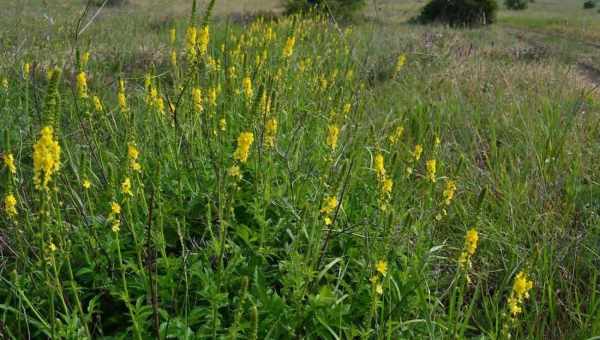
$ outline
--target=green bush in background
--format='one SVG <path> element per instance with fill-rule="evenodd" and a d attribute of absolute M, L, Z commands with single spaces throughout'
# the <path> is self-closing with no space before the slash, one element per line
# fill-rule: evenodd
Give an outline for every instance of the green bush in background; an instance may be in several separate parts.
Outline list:
<path fill-rule="evenodd" d="M 496 0 L 431 0 L 422 10 L 420 15 L 418 21 L 422 23 L 426 23 L 437 22 L 446 23 L 452 26 L 472 26 L 489 24 L 494 22 L 498 6 Z"/>

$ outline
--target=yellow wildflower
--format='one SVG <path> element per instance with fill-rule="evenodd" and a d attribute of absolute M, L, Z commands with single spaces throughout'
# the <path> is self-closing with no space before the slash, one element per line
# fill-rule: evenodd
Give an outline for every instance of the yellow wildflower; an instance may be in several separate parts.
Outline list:
<path fill-rule="evenodd" d="M 238 180 L 240 180 L 242 176 L 241 175 L 241 171 L 238 165 L 232 165 L 228 170 L 228 174 L 229 176 L 237 179 Z"/>
<path fill-rule="evenodd" d="M 50 242 L 48 246 L 48 250 L 52 253 L 56 252 L 58 249 L 58 247 L 52 242 Z"/>
<path fill-rule="evenodd" d="M 402 126 L 398 126 L 394 131 L 388 138 L 388 141 L 389 139 L 391 145 L 395 145 L 401 138 L 404 132 L 404 127 Z"/>
<path fill-rule="evenodd" d="M 253 97 L 254 91 L 253 93 L 252 83 L 250 77 L 246 76 L 243 80 L 242 84 L 243 88 L 243 92 L 246 98 L 246 99 L 250 99 Z"/>
<path fill-rule="evenodd" d="M 16 210 L 17 201 L 15 197 L 12 193 L 10 193 L 4 197 L 4 209 L 6 213 L 9 217 L 15 217 L 18 213 L 17 208 Z"/>
<path fill-rule="evenodd" d="M 381 260 L 377 262 L 376 267 L 377 272 L 379 272 L 382 276 L 386 276 L 387 275 L 388 267 L 387 261 L 383 260 Z"/>
<path fill-rule="evenodd" d="M 434 159 L 430 160 L 429 159 L 426 163 L 427 172 L 427 176 L 431 182 L 435 183 L 436 181 L 436 160 Z"/>
<path fill-rule="evenodd" d="M 223 132 L 225 132 L 227 127 L 227 122 L 225 118 L 221 118 L 219 121 L 219 129 Z"/>
<path fill-rule="evenodd" d="M 386 172 L 384 164 L 384 156 L 381 154 L 377 154 L 375 157 L 375 161 L 374 161 L 376 173 L 377 173 L 377 177 L 381 180 L 385 179 L 386 173 Z"/>
<path fill-rule="evenodd" d="M 214 88 L 210 88 L 208 94 L 208 101 L 210 105 L 214 107 L 215 106 L 217 105 L 217 89 L 213 87 Z"/>
<path fill-rule="evenodd" d="M 382 295 L 383 293 L 383 285 L 381 283 L 377 283 L 375 286 L 375 290 L 377 294 Z"/>
<path fill-rule="evenodd" d="M 382 182 L 381 187 L 382 185 L 381 191 L 382 189 L 382 194 L 387 197 L 388 196 L 391 194 L 393 187 L 393 180 L 389 178 L 385 178 Z"/>
<path fill-rule="evenodd" d="M 24 78 L 29 78 L 30 74 L 31 67 L 30 63 L 24 63 L 23 66 L 23 74 Z"/>
<path fill-rule="evenodd" d="M 113 201 L 112 203 L 111 201 L 111 214 L 113 215 L 117 215 L 121 214 L 121 207 L 119 203 Z"/>
<path fill-rule="evenodd" d="M 103 107 L 100 98 L 96 96 L 93 96 L 92 99 L 94 106 L 95 110 L 99 112 L 103 110 Z"/>
<path fill-rule="evenodd" d="M 60 158 L 61 148 L 54 136 L 54 129 L 50 126 L 46 126 L 41 131 L 40 138 L 37 143 L 33 146 L 34 181 L 37 190 L 42 188 L 47 189 L 53 174 L 59 170 L 60 166 Z"/>
<path fill-rule="evenodd" d="M 515 279 L 511 293 L 507 301 L 511 315 L 514 318 L 519 315 L 522 311 L 522 306 L 525 300 L 529 298 L 529 292 L 533 287 L 533 283 L 524 272 L 520 271 L 517 275 Z"/>
<path fill-rule="evenodd" d="M 399 73 L 402 69 L 406 62 L 406 56 L 405 54 L 401 54 L 398 58 L 395 67 L 394 72 L 394 76 L 398 75 Z"/>
<path fill-rule="evenodd" d="M 234 153 L 234 159 L 238 160 L 244 164 L 247 160 L 250 148 L 254 140 L 254 136 L 252 132 L 242 132 L 239 136 L 237 142 L 237 148 Z"/>
<path fill-rule="evenodd" d="M 3 78 L 2 81 L 2 87 L 6 90 L 8 90 L 9 86 L 8 80 L 7 78 Z"/>
<path fill-rule="evenodd" d="M 87 90 L 87 80 L 86 73 L 82 71 L 80 72 L 79 72 L 76 78 L 77 82 L 77 88 L 78 94 L 80 98 L 86 98 L 88 97 Z"/>
<path fill-rule="evenodd" d="M 460 266 L 464 269 L 466 266 L 470 267 L 471 263 L 471 257 L 475 254 L 478 244 L 479 237 L 478 233 L 476 229 L 472 228 L 473 229 L 468 230 L 465 236 L 465 240 L 463 250 L 460 256 L 458 261 Z"/>
<path fill-rule="evenodd" d="M 92 184 L 90 180 L 86 179 L 84 179 L 82 183 L 83 188 L 87 190 L 89 190 L 91 188 Z"/>
<path fill-rule="evenodd" d="M 294 47 L 296 42 L 296 40 L 295 36 L 292 36 L 287 39 L 282 53 L 284 58 L 290 58 L 294 51 Z"/>
<path fill-rule="evenodd" d="M 445 191 L 444 189 L 443 194 L 444 200 L 446 205 L 450 205 L 450 204 L 454 197 L 456 190 L 456 182 L 452 180 L 448 180 L 446 183 Z"/>
<path fill-rule="evenodd" d="M 320 211 L 320 212 L 325 214 L 328 215 L 332 213 L 337 208 L 338 204 L 337 197 L 335 196 L 329 196 L 324 199 L 323 205 Z"/>
<path fill-rule="evenodd" d="M 125 92 L 125 84 L 123 80 L 119 80 L 118 100 L 119 106 L 122 112 L 126 112 L 129 110 L 128 107 Z"/>
<path fill-rule="evenodd" d="M 87 51 L 83 53 L 81 57 L 81 67 L 84 68 L 88 63 L 90 59 L 90 52 Z"/>
<path fill-rule="evenodd" d="M 332 124 L 331 123 L 328 127 L 328 135 L 326 140 L 326 144 L 332 149 L 333 152 L 337 147 L 337 145 L 339 134 L 339 129 L 336 125 Z"/>
<path fill-rule="evenodd" d="M 205 25 L 200 30 L 200 34 L 199 32 L 197 40 L 198 50 L 201 56 L 202 56 L 206 55 L 208 48 L 209 40 L 210 36 L 209 31 L 209 27 Z"/>
<path fill-rule="evenodd" d="M 419 161 L 421 157 L 423 150 L 423 149 L 422 145 L 418 144 L 416 144 L 414 150 L 413 155 L 416 161 Z"/>
<path fill-rule="evenodd" d="M 277 132 L 278 124 L 277 120 L 274 118 L 272 118 L 267 121 L 265 128 L 265 144 L 267 148 L 273 148 L 275 144 L 275 140 Z"/>
<path fill-rule="evenodd" d="M 177 53 L 175 49 L 174 48 L 171 52 L 170 57 L 170 61 L 173 68 L 176 68 L 177 66 Z"/>
<path fill-rule="evenodd" d="M 193 26 L 191 26 L 187 28 L 186 35 L 186 48 L 188 55 L 189 60 L 190 62 L 194 60 L 196 56 L 196 49 L 195 47 L 197 32 L 196 28 Z"/>
<path fill-rule="evenodd" d="M 3 156 L 3 161 L 9 172 L 13 175 L 17 174 L 16 173 L 16 167 L 13 154 L 11 153 L 5 153 Z"/>
<path fill-rule="evenodd" d="M 141 170 L 141 166 L 139 162 L 138 161 L 139 155 L 139 151 L 136 146 L 135 143 L 129 143 L 128 146 L 128 156 L 130 168 L 135 171 L 140 172 Z"/>
<path fill-rule="evenodd" d="M 132 187 L 130 178 L 125 178 L 121 185 L 121 190 L 124 195 L 133 196 Z"/>
<path fill-rule="evenodd" d="M 195 112 L 201 112 L 203 111 L 202 94 L 202 90 L 199 88 L 194 88 L 192 91 L 192 99 L 194 107 Z"/>

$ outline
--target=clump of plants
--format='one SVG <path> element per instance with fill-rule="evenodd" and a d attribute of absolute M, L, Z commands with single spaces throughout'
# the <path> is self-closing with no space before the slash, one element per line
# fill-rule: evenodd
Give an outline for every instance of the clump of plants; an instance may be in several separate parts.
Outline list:
<path fill-rule="evenodd" d="M 596 7 L 596 5 L 595 1 L 591 0 L 587 0 L 589 1 L 585 1 L 583 5 L 584 9 L 592 9 Z"/>
<path fill-rule="evenodd" d="M 286 14 L 305 13 L 313 11 L 326 13 L 341 17 L 348 18 L 352 16 L 365 5 L 365 0 L 282 0 L 285 11 Z"/>
<path fill-rule="evenodd" d="M 515 10 L 523 10 L 527 8 L 528 6 L 529 0 L 505 0 L 505 5 L 508 9 Z"/>
<path fill-rule="evenodd" d="M 442 0 L 431 0 L 422 10 L 417 20 L 421 23 L 432 23 L 436 22 L 448 24 L 452 26 L 474 26 L 492 24 L 495 20 L 498 7 L 496 0 L 458 0 L 454 1 Z"/>

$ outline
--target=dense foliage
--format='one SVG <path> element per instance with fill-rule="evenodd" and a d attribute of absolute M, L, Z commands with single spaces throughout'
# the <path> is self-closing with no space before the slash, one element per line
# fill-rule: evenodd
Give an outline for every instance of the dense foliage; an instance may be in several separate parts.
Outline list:
<path fill-rule="evenodd" d="M 515 10 L 522 10 L 527 8 L 529 3 L 529 0 L 505 0 L 505 5 L 508 9 Z"/>
<path fill-rule="evenodd" d="M 432 0 L 424 6 L 418 19 L 421 23 L 429 23 L 433 22 L 446 23 L 455 26 L 472 26 L 490 24 L 494 22 L 498 6 L 496 0 Z"/>

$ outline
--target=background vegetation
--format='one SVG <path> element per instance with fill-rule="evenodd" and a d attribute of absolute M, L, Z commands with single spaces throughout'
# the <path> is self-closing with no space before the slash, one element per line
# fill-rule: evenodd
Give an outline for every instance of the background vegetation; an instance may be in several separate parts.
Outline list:
<path fill-rule="evenodd" d="M 254 19 L 283 11 L 276 1 L 216 2 L 211 17 L 205 14 L 206 3 L 199 3 L 193 16 L 188 1 L 128 1 L 124 6 L 90 7 L 80 21 L 85 1 L 10 1 L 0 19 L 0 155 L 0 334 L 8 338 L 393 338 L 487 337 L 492 338 L 590 338 L 600 333 L 599 271 L 600 221 L 600 163 L 598 13 L 584 10 L 580 1 L 537 1 L 521 12 L 499 10 L 496 25 L 469 30 L 406 24 L 424 4 L 381 0 L 367 3 L 352 26 L 338 26 L 326 17 L 282 17 L 272 21 Z M 35 183 L 50 173 L 47 189 Z"/>

